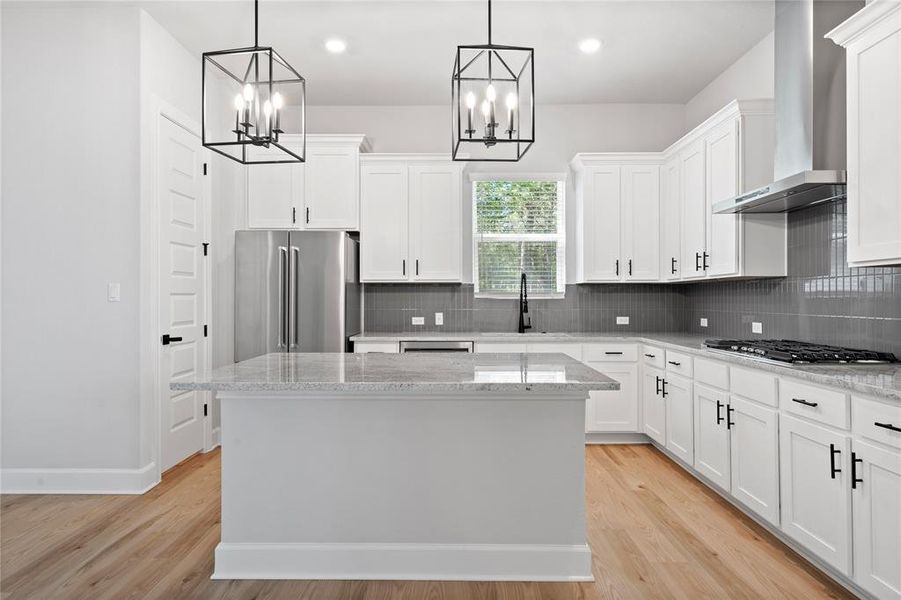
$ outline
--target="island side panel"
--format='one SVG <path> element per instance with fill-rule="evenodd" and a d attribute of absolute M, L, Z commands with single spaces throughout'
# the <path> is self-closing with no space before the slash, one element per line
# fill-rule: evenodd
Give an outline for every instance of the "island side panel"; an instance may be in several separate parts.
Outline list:
<path fill-rule="evenodd" d="M 483 393 L 478 395 L 376 395 L 222 392 L 222 542 L 217 550 L 216 577 L 498 579 L 568 580 L 590 579 L 590 551 L 586 545 L 584 490 L 584 394 Z"/>

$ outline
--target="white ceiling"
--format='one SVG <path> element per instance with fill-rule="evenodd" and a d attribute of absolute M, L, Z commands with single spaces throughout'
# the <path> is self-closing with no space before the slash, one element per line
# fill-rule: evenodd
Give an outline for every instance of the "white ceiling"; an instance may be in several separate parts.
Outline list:
<path fill-rule="evenodd" d="M 500 0 L 494 2 L 494 42 L 535 47 L 537 103 L 684 103 L 773 29 L 773 4 L 771 0 L 620 1 Z M 376 0 L 262 0 L 260 4 L 260 44 L 272 46 L 308 80 L 308 103 L 323 105 L 416 105 L 443 104 L 449 101 L 450 78 L 456 45 L 486 42 L 486 1 L 453 0 L 385 1 Z M 141 5 L 193 53 L 253 44 L 252 0 L 187 1 L 140 1 Z M 599 37 L 605 46 L 595 55 L 583 55 L 578 49 L 578 42 L 585 37 Z M 347 40 L 348 48 L 344 55 L 331 55 L 324 48 L 324 41 L 331 36 Z"/>

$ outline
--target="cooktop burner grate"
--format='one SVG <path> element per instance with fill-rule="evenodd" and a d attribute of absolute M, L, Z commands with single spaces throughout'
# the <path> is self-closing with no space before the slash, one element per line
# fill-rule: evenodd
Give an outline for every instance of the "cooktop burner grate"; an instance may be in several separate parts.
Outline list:
<path fill-rule="evenodd" d="M 789 340 L 764 339 L 760 340 L 707 339 L 704 343 L 708 348 L 746 354 L 760 358 L 789 363 L 888 363 L 897 362 L 896 357 L 891 353 L 840 347 Z"/>

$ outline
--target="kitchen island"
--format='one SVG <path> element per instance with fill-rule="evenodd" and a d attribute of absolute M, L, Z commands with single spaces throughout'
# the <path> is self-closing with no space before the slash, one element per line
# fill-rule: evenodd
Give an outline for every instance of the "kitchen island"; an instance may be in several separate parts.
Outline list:
<path fill-rule="evenodd" d="M 269 354 L 215 370 L 209 377 L 171 384 L 174 389 L 213 390 L 221 401 L 222 453 L 222 497 L 221 540 L 216 549 L 214 579 L 392 579 L 568 581 L 591 580 L 591 551 L 586 543 L 584 489 L 584 435 L 585 403 L 589 390 L 616 390 L 619 383 L 564 354 L 334 354 Z"/>

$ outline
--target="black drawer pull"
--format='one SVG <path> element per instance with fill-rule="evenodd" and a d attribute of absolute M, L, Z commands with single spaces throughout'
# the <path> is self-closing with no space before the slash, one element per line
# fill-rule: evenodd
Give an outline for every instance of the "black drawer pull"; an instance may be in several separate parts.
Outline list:
<path fill-rule="evenodd" d="M 605 354 L 608 355 L 621 355 L 624 353 L 620 351 L 605 351 Z"/>
<path fill-rule="evenodd" d="M 650 358 L 655 358 L 655 354 L 645 353 L 644 356 Z"/>
<path fill-rule="evenodd" d="M 852 464 L 851 465 L 852 472 L 851 473 L 852 479 L 852 483 L 851 485 L 852 489 L 856 489 L 858 483 L 863 483 L 863 479 L 857 477 L 857 469 L 856 465 L 858 462 L 862 463 L 863 459 L 857 458 L 856 452 L 852 452 L 851 455 Z"/>
<path fill-rule="evenodd" d="M 676 272 L 676 267 L 677 259 L 673 256 L 671 259 L 671 274 L 675 274 Z"/>
<path fill-rule="evenodd" d="M 836 467 L 836 462 L 835 460 L 836 454 L 840 454 L 840 449 L 835 448 L 835 444 L 830 444 L 830 473 L 831 479 L 836 479 L 836 474 L 841 472 L 841 469 Z"/>
<path fill-rule="evenodd" d="M 819 404 L 815 402 L 811 402 L 803 399 L 797 398 L 792 398 L 791 400 L 796 403 L 811 407 L 815 407 Z"/>
<path fill-rule="evenodd" d="M 724 420 L 721 414 L 721 409 L 726 405 L 718 400 L 716 402 L 717 409 L 716 407 L 716 424 L 718 425 Z"/>
<path fill-rule="evenodd" d="M 179 342 L 183 341 L 183 337 L 179 336 L 171 336 L 168 334 L 164 334 L 161 339 L 162 345 L 168 345 L 172 342 Z"/>
<path fill-rule="evenodd" d="M 681 364 L 680 362 L 674 361 L 666 361 L 670 364 L 676 366 L 680 366 Z"/>
<path fill-rule="evenodd" d="M 901 427 L 895 426 L 894 425 L 890 423 L 886 423 L 874 422 L 874 425 L 878 427 L 888 429 L 892 431 L 901 432 Z"/>

